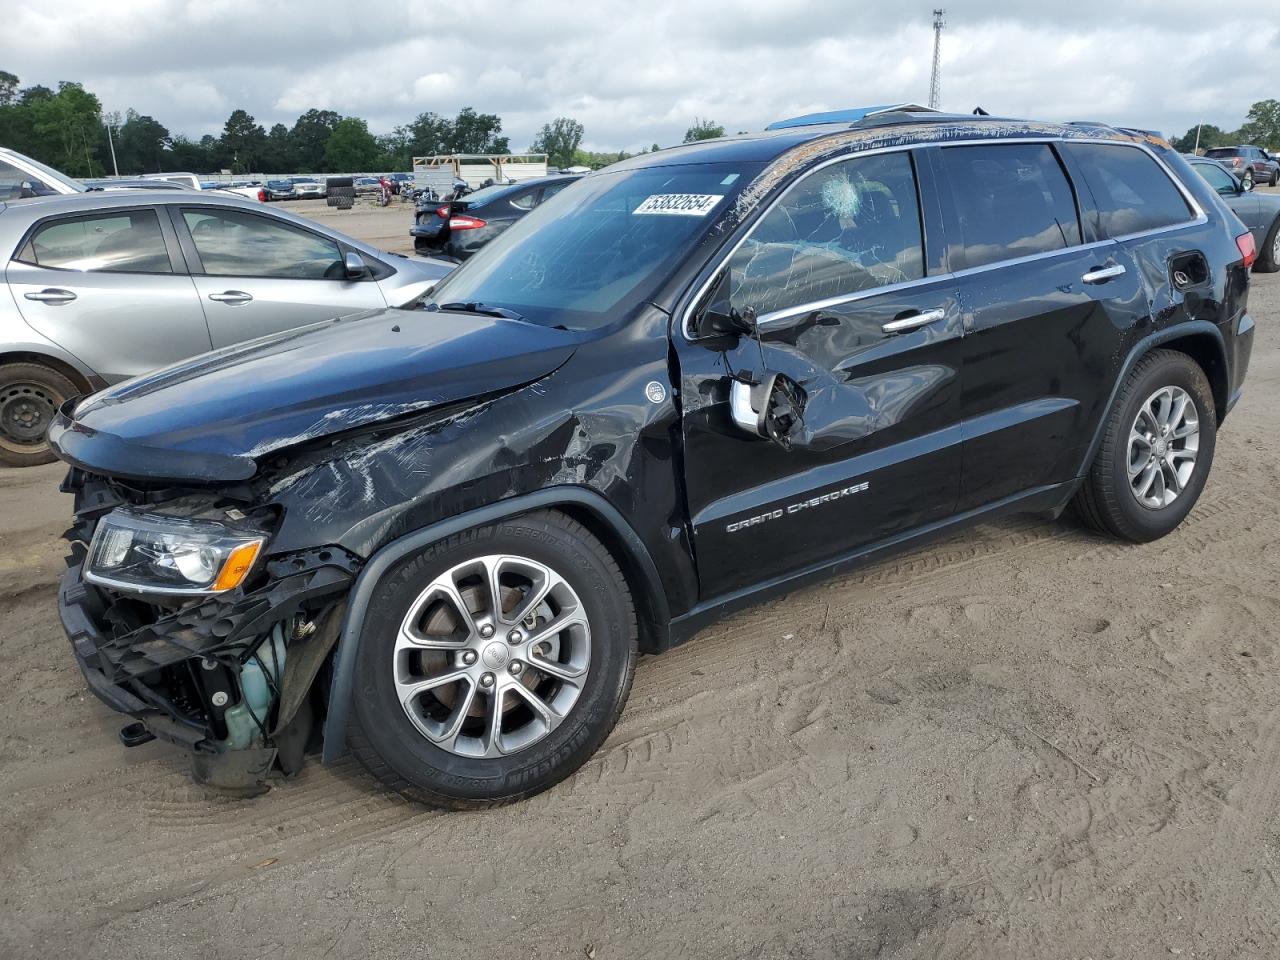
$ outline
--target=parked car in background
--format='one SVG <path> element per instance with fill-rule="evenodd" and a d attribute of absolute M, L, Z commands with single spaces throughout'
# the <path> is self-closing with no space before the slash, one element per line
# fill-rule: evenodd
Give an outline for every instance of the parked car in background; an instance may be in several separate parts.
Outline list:
<path fill-rule="evenodd" d="M 414 238 L 415 251 L 426 253 L 438 253 L 460 260 L 466 259 L 511 227 L 530 211 L 580 178 L 576 175 L 559 175 L 532 179 L 513 184 L 496 185 L 479 189 L 458 200 L 436 203 L 419 203 L 410 233 Z"/>
<path fill-rule="evenodd" d="M 266 202 L 266 192 L 263 187 L 250 184 L 230 184 L 220 185 L 213 188 L 219 192 L 235 195 L 259 202 Z"/>
<path fill-rule="evenodd" d="M 393 192 L 398 195 L 404 189 L 412 189 L 413 177 L 410 173 L 388 173 L 388 179 L 393 183 Z"/>
<path fill-rule="evenodd" d="M 132 189 L 147 190 L 189 190 L 184 184 L 162 180 L 143 178 L 89 178 L 80 181 L 87 189 L 102 190 Z"/>
<path fill-rule="evenodd" d="M 74 194 L 84 192 L 87 188 L 83 183 L 23 154 L 0 146 L 0 201 L 42 196 Z"/>
<path fill-rule="evenodd" d="M 219 191 L 176 190 L 106 191 L 16 201 L 0 206 L 0 239 L 7 295 L 0 296 L 0 463 L 17 467 L 50 459 L 43 436 L 55 408 L 65 399 L 194 355 L 273 332 L 364 310 L 409 304 L 422 297 L 453 265 L 386 253 L 310 222 Z"/>
<path fill-rule="evenodd" d="M 377 178 L 371 177 L 358 177 L 353 179 L 353 186 L 357 195 L 375 194 L 379 192 L 380 188 L 380 182 Z"/>
<path fill-rule="evenodd" d="M 202 182 L 195 173 L 173 172 L 172 173 L 144 174 L 140 179 L 163 183 L 173 183 L 194 190 L 215 190 L 240 196 L 260 202 L 265 202 L 265 192 L 258 186 L 246 183 L 239 184 L 218 182 L 208 183 Z"/>
<path fill-rule="evenodd" d="M 202 184 L 197 174 L 185 172 L 169 172 L 171 173 L 142 174 L 143 179 L 166 181 L 180 184 L 194 190 L 202 189 Z"/>
<path fill-rule="evenodd" d="M 1222 167 L 1219 161 L 1186 155 L 1187 162 L 1219 195 L 1253 235 L 1259 253 L 1253 269 L 1258 272 L 1275 272 L 1280 270 L 1280 194 L 1259 192 Z"/>
<path fill-rule="evenodd" d="M 1280 161 L 1273 157 L 1260 147 L 1249 145 L 1243 145 L 1208 149 L 1203 155 L 1220 163 L 1238 177 L 1245 183 L 1264 183 L 1274 187 L 1280 182 Z"/>
<path fill-rule="evenodd" d="M 1010 513 L 1057 516 L 1074 502 L 1085 522 L 1120 541 L 1151 542 L 1177 529 L 1206 487 L 1219 430 L 1242 392 L 1256 326 L 1247 309 L 1253 238 L 1165 142 L 1117 131 L 959 115 L 899 113 L 872 121 L 794 127 L 676 147 L 612 164 L 537 208 L 436 287 L 424 312 L 382 311 L 203 357 L 59 411 L 49 440 L 66 462 L 76 511 L 58 609 L 88 689 L 129 718 L 125 742 L 162 737 L 188 750 L 197 780 L 242 792 L 261 790 L 272 765 L 296 773 L 315 739 L 330 763 L 350 750 L 386 788 L 435 805 L 468 809 L 521 800 L 571 775 L 604 742 L 625 704 L 640 653 L 665 652 L 728 613 Z M 1157 549 L 1132 555 L 1159 580 L 1213 575 L 1213 571 L 1167 571 Z"/>
<path fill-rule="evenodd" d="M 325 185 L 316 178 L 307 176 L 298 176 L 289 178 L 293 188 L 293 197 L 297 199 L 323 199 L 325 195 Z"/>
<path fill-rule="evenodd" d="M 281 201 L 295 198 L 293 181 L 285 179 L 267 180 L 263 188 L 266 201 Z"/>

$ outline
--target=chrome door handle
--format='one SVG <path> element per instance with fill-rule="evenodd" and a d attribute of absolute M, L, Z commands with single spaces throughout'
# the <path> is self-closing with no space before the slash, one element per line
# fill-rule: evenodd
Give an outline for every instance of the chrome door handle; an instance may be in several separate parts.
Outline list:
<path fill-rule="evenodd" d="M 29 300 L 54 304 L 66 303 L 76 299 L 76 294 L 70 291 L 62 289 L 51 288 L 40 291 L 24 293 L 24 297 Z"/>
<path fill-rule="evenodd" d="M 1091 270 L 1082 276 L 1082 281 L 1087 284 L 1095 284 L 1102 283 L 1112 278 L 1126 274 L 1126 268 L 1121 264 L 1112 264 L 1107 266 Z"/>
<path fill-rule="evenodd" d="M 243 291 L 232 290 L 221 293 L 208 294 L 208 299 L 214 301 L 235 304 L 253 301 L 252 295 Z"/>
<path fill-rule="evenodd" d="M 882 325 L 882 331 L 887 334 L 899 333 L 917 328 L 945 318 L 945 310 L 938 308 L 893 320 Z"/>

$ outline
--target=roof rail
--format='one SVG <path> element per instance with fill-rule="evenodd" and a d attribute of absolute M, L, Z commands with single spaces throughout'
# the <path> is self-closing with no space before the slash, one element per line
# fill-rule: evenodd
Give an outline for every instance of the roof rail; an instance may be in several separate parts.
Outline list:
<path fill-rule="evenodd" d="M 856 123 L 878 115 L 893 113 L 935 113 L 939 111 L 913 103 L 892 104 L 850 108 L 809 114 L 773 122 L 767 126 L 765 130 L 773 130 L 805 126 L 838 123 Z"/>

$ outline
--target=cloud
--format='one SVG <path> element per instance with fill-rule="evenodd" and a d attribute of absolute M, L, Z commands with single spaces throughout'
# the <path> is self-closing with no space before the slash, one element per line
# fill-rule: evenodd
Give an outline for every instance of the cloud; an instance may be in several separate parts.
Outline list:
<path fill-rule="evenodd" d="M 932 48 L 929 10 L 882 4 L 851 5 L 845 0 L 652 0 L 645 4 L 608 0 L 571 7 L 510 3 L 464 20 L 408 0 L 368 10 L 327 0 L 267 7 L 239 0 L 132 0 L 102 17 L 100 0 L 68 0 L 49 8 L 20 7 L 9 13 L 5 35 L 23 38 L 7 52 L 5 66 L 28 84 L 75 79 L 100 95 L 107 110 L 134 108 L 157 118 L 175 133 L 218 133 L 230 110 L 242 106 L 268 127 L 316 106 L 366 118 L 379 133 L 429 110 L 450 115 L 465 105 L 501 115 L 514 148 L 526 147 L 543 123 L 561 114 L 583 122 L 589 148 L 618 149 L 677 142 L 695 116 L 711 118 L 731 131 L 757 129 L 775 119 L 816 110 L 927 97 Z M 1202 119 L 1230 129 L 1242 123 L 1249 104 L 1269 92 L 1240 78 L 1274 77 L 1280 50 L 1278 22 L 1224 9 L 1206 20 L 1202 4 L 1178 0 L 1041 5 L 975 0 L 950 12 L 942 53 L 943 107 L 1046 119 L 1090 119 L 1180 132 Z"/>

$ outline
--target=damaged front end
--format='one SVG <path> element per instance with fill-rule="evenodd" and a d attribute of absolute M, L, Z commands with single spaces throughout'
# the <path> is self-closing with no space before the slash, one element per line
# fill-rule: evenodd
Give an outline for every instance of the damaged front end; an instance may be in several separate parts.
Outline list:
<path fill-rule="evenodd" d="M 382 311 L 279 334 L 192 359 L 63 405 L 49 430 L 50 448 L 71 467 L 62 489 L 75 497 L 75 524 L 66 534 L 72 548 L 60 593 L 60 614 L 87 683 L 100 700 L 135 719 L 120 735 L 128 746 L 159 737 L 191 749 L 196 780 L 242 794 L 258 791 L 271 771 L 297 772 L 309 747 L 319 746 L 332 658 L 352 585 L 378 541 L 351 531 L 388 528 L 388 515 L 413 505 L 412 479 L 435 473 L 429 455 L 439 430 L 462 430 L 466 417 L 497 396 L 514 393 L 560 367 L 574 350 L 573 336 L 563 331 L 468 313 Z"/>
<path fill-rule="evenodd" d="M 132 485 L 71 469 L 62 489 L 75 497 L 75 523 L 66 535 L 72 546 L 59 597 L 61 619 L 89 688 L 107 705 L 134 718 L 121 732 L 121 741 L 131 747 L 158 737 L 191 750 L 193 778 L 206 785 L 244 795 L 260 792 L 273 770 L 292 775 L 300 769 L 306 749 L 315 745 L 325 683 L 315 684 L 340 633 L 345 599 L 362 561 L 339 546 L 266 556 L 250 566 L 231 588 L 208 575 L 224 572 L 207 531 L 220 528 L 235 531 L 245 542 L 269 544 L 279 517 L 226 494 Z"/>

